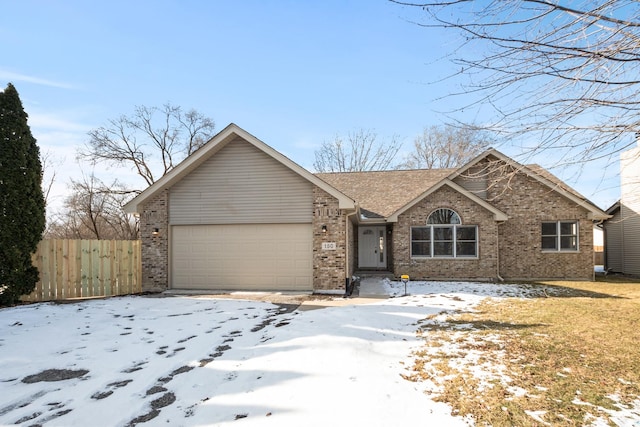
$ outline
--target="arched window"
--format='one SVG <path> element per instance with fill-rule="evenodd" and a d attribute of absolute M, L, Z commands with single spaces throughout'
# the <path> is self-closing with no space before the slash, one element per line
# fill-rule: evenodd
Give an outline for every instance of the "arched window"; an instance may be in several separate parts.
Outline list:
<path fill-rule="evenodd" d="M 478 252 L 477 225 L 463 225 L 460 217 L 453 209 L 439 208 L 432 212 L 427 219 L 426 226 L 411 227 L 411 258 L 431 258 L 435 257 L 446 258 L 476 258 Z"/>
<path fill-rule="evenodd" d="M 461 220 L 459 215 L 454 211 L 450 209 L 446 208 L 439 208 L 431 213 L 427 220 L 427 224 L 437 224 L 441 225 L 446 224 L 461 224 Z"/>

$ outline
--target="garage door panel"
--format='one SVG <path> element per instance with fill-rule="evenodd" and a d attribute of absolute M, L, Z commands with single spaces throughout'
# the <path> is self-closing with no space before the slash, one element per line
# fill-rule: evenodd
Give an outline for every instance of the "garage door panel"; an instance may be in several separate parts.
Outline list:
<path fill-rule="evenodd" d="M 172 287 L 176 289 L 261 290 L 312 290 L 312 230 L 310 224 L 236 224 L 226 225 L 172 226 Z"/>

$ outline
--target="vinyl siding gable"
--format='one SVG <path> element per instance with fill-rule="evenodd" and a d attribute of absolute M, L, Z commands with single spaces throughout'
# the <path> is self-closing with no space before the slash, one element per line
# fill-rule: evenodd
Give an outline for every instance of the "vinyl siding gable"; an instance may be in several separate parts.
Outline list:
<path fill-rule="evenodd" d="M 616 272 L 622 272 L 624 268 L 623 259 L 623 225 L 621 221 L 621 217 L 620 210 L 617 210 L 613 217 L 604 223 L 605 232 L 606 258 L 606 268 Z"/>
<path fill-rule="evenodd" d="M 623 272 L 626 274 L 640 275 L 640 145 L 621 154 L 621 194 L 620 211 L 622 219 L 623 241 L 622 255 L 623 257 Z"/>
<path fill-rule="evenodd" d="M 169 194 L 169 220 L 172 225 L 265 223 L 310 223 L 312 219 L 312 184 L 282 164 L 239 137 L 230 142 L 196 169 L 173 186 Z"/>
<path fill-rule="evenodd" d="M 621 207 L 620 211 L 621 215 L 622 235 L 622 253 L 623 263 L 622 272 L 626 274 L 640 275 L 640 215 L 637 210 L 621 202 Z"/>
<path fill-rule="evenodd" d="M 459 185 L 466 190 L 484 200 L 488 199 L 487 198 L 487 177 L 485 176 L 474 177 L 472 178 L 464 176 L 458 176 L 452 181 Z"/>

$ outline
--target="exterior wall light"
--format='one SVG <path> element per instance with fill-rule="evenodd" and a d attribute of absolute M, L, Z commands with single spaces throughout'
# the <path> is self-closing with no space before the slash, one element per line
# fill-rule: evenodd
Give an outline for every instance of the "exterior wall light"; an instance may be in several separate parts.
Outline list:
<path fill-rule="evenodd" d="M 326 225 L 322 225 L 321 229 L 322 233 L 326 234 L 327 232 L 327 227 Z"/>
<path fill-rule="evenodd" d="M 159 232 L 159 228 L 153 228 L 152 235 L 155 236 L 159 235 L 160 231 Z"/>

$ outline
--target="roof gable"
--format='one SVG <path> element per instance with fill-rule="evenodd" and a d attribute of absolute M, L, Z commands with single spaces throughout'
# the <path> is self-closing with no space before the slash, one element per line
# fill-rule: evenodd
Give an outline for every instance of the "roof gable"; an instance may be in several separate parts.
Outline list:
<path fill-rule="evenodd" d="M 231 123 L 202 147 L 184 160 L 168 173 L 154 183 L 124 206 L 125 211 L 129 213 L 139 212 L 142 204 L 153 197 L 159 192 L 171 187 L 202 164 L 230 142 L 239 137 L 252 145 L 305 179 L 327 192 L 338 200 L 340 209 L 355 209 L 355 201 L 338 190 L 300 166 L 285 156 L 236 125 Z"/>
<path fill-rule="evenodd" d="M 494 149 L 489 149 L 478 156 L 460 168 L 452 172 L 447 178 L 452 180 L 461 175 L 482 161 L 488 158 L 493 157 L 519 172 L 523 173 L 539 182 L 568 199 L 587 210 L 590 219 L 599 220 L 603 220 L 611 217 L 571 187 L 545 169 L 538 165 L 523 165 L 509 157 Z"/>
<path fill-rule="evenodd" d="M 494 149 L 489 149 L 458 169 L 407 170 L 364 172 L 320 173 L 316 175 L 358 202 L 363 219 L 397 221 L 398 216 L 430 194 L 445 185 L 462 194 L 493 213 L 497 221 L 507 220 L 507 215 L 479 196 L 457 184 L 454 180 L 462 176 L 473 167 L 488 158 L 501 163 L 529 176 L 587 210 L 591 219 L 606 219 L 608 215 L 565 183 L 538 165 L 525 166 Z"/>
<path fill-rule="evenodd" d="M 481 206 L 493 214 L 496 221 L 506 221 L 509 217 L 504 213 L 487 202 L 449 179 L 445 178 L 427 190 L 419 196 L 415 198 L 392 214 L 388 219 L 389 222 L 398 222 L 398 216 L 405 212 L 425 198 L 444 186 L 447 186 L 453 190 L 462 194 L 477 204 Z"/>
<path fill-rule="evenodd" d="M 621 202 L 622 201 L 618 200 L 606 210 L 606 213 L 611 216 L 612 216 L 621 209 Z"/>

